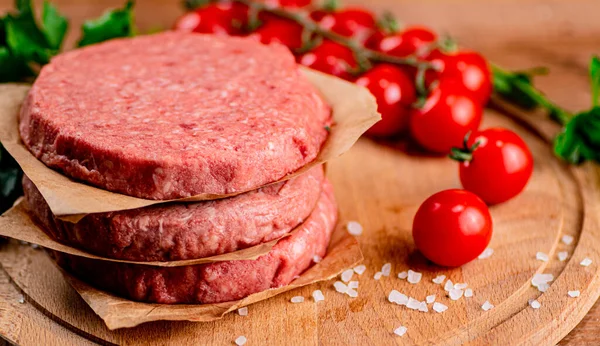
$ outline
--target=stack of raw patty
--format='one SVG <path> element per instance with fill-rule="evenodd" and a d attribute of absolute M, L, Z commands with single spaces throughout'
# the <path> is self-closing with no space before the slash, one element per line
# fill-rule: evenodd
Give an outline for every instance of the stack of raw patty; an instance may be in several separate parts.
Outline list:
<path fill-rule="evenodd" d="M 23 184 L 27 204 L 46 232 L 58 241 L 103 257 L 136 261 L 167 261 L 202 258 L 231 252 L 290 235 L 278 241 L 271 251 L 255 260 L 230 261 L 178 267 L 162 267 L 94 260 L 55 252 L 58 263 L 76 276 L 96 286 L 135 300 L 162 303 L 214 303 L 238 299 L 259 291 L 288 284 L 325 254 L 337 217 L 337 210 L 332 189 L 320 165 L 288 181 L 268 185 L 314 161 L 326 138 L 331 120 L 330 109 L 300 73 L 291 54 L 282 46 L 261 44 L 245 39 L 193 34 L 166 33 L 130 39 L 116 40 L 60 55 L 42 70 L 21 110 L 20 131 L 23 142 L 36 157 L 48 166 L 74 179 L 111 191 L 141 198 L 159 200 L 176 199 L 202 194 L 228 194 L 249 191 L 230 198 L 192 203 L 166 203 L 140 209 L 91 214 L 74 224 L 56 219 L 34 184 L 25 177 Z"/>

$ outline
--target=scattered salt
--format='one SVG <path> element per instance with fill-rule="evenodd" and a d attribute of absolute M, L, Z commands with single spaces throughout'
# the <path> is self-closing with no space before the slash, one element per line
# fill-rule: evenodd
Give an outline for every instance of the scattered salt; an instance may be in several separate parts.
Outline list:
<path fill-rule="evenodd" d="M 558 253 L 558 258 L 560 262 L 561 260 L 561 262 L 566 260 L 568 256 L 568 252 L 564 251 Z"/>
<path fill-rule="evenodd" d="M 24 304 L 25 302 L 25 300 L 23 296 L 21 296 L 18 301 L 20 304 Z"/>
<path fill-rule="evenodd" d="M 426 297 L 426 302 L 429 304 L 434 303 L 436 296 L 437 295 L 430 295 Z"/>
<path fill-rule="evenodd" d="M 537 252 L 536 255 L 536 259 L 541 261 L 546 262 L 550 259 L 549 258 L 547 254 L 541 252 Z"/>
<path fill-rule="evenodd" d="M 403 271 L 403 272 L 398 273 L 398 278 L 401 279 L 406 279 L 408 277 L 408 273 L 407 271 Z"/>
<path fill-rule="evenodd" d="M 552 274 L 541 274 L 537 273 L 539 274 L 534 274 L 534 275 L 531 281 L 532 285 L 532 286 L 537 287 L 541 284 L 546 284 L 554 280 L 554 278 Z"/>
<path fill-rule="evenodd" d="M 450 299 L 455 301 L 459 299 L 463 296 L 464 292 L 463 290 L 459 289 L 454 289 L 454 288 L 449 291 L 449 295 Z"/>
<path fill-rule="evenodd" d="M 424 301 L 420 302 L 420 305 L 418 310 L 422 312 L 427 312 L 429 311 L 427 305 L 428 304 Z"/>
<path fill-rule="evenodd" d="M 346 227 L 348 231 L 351 235 L 358 236 L 362 234 L 363 232 L 363 228 L 361 224 L 355 221 L 349 221 Z"/>
<path fill-rule="evenodd" d="M 432 280 L 433 283 L 438 284 L 442 284 L 446 278 L 446 276 L 444 275 L 441 275 L 437 276 L 433 279 Z"/>
<path fill-rule="evenodd" d="M 237 311 L 240 316 L 247 316 L 248 314 L 248 307 L 241 307 L 243 308 L 239 308 Z"/>
<path fill-rule="evenodd" d="M 324 301 L 325 299 L 325 298 L 321 290 L 315 290 L 314 292 L 313 290 L 312 296 L 315 302 Z"/>
<path fill-rule="evenodd" d="M 537 286 L 537 287 L 540 292 L 545 292 L 549 289 L 550 285 L 547 283 L 542 283 Z"/>
<path fill-rule="evenodd" d="M 382 275 L 388 277 L 390 275 L 391 271 L 391 263 L 385 263 L 382 267 L 381 271 Z"/>
<path fill-rule="evenodd" d="M 569 245 L 573 242 L 574 238 L 572 236 L 568 235 L 563 235 L 562 238 L 562 242 L 567 245 Z"/>
<path fill-rule="evenodd" d="M 353 269 L 349 269 L 344 271 L 343 271 L 341 275 L 341 280 L 344 282 L 349 282 L 354 274 L 354 270 Z"/>
<path fill-rule="evenodd" d="M 300 296 L 295 296 L 291 298 L 291 302 L 294 303 L 300 303 L 304 302 L 304 297 Z"/>
<path fill-rule="evenodd" d="M 32 242 L 31 247 L 34 249 L 38 249 L 39 247 L 39 245 L 37 244 L 33 244 Z"/>
<path fill-rule="evenodd" d="M 399 336 L 403 336 L 407 331 L 407 327 L 403 326 L 400 326 L 394 330 L 394 334 L 398 335 Z"/>
<path fill-rule="evenodd" d="M 449 291 L 454 288 L 453 285 L 452 281 L 451 280 L 447 280 L 445 285 L 444 288 L 445 291 Z"/>
<path fill-rule="evenodd" d="M 453 289 L 459 289 L 463 290 L 467 288 L 468 286 L 468 284 L 466 283 L 455 283 L 453 287 L 455 288 Z"/>
<path fill-rule="evenodd" d="M 380 280 L 381 276 L 382 278 L 382 274 L 381 272 L 377 272 L 376 274 L 375 272 L 374 279 L 376 280 Z"/>
<path fill-rule="evenodd" d="M 432 309 L 438 313 L 441 313 L 447 310 L 448 308 L 449 307 L 441 303 L 437 302 L 436 301 L 433 305 Z"/>
<path fill-rule="evenodd" d="M 592 260 L 586 257 L 586 258 L 581 261 L 580 263 L 581 265 L 586 267 L 590 265 L 592 262 Z"/>
<path fill-rule="evenodd" d="M 467 288 L 465 291 L 464 296 L 467 298 L 469 298 L 473 296 L 473 290 L 471 288 Z"/>
<path fill-rule="evenodd" d="M 362 275 L 366 270 L 366 266 L 364 265 L 359 265 L 354 268 L 354 272 L 359 275 Z"/>
<path fill-rule="evenodd" d="M 358 296 L 358 292 L 356 290 L 349 288 L 347 292 L 346 292 L 348 296 L 352 297 L 353 298 L 359 297 Z"/>
<path fill-rule="evenodd" d="M 396 290 L 392 290 L 389 295 L 388 297 L 388 301 L 400 305 L 406 305 L 409 299 L 406 295 L 403 294 Z"/>
<path fill-rule="evenodd" d="M 239 336 L 239 337 L 235 339 L 235 344 L 239 346 L 245 345 L 247 341 L 247 338 L 244 336 Z"/>
<path fill-rule="evenodd" d="M 494 250 L 490 248 L 486 248 L 478 257 L 478 259 L 484 259 L 488 258 L 493 254 Z"/>
<path fill-rule="evenodd" d="M 321 257 L 317 255 L 316 255 L 314 256 L 313 257 L 313 262 L 316 263 L 320 263 L 322 261 L 322 257 Z"/>
<path fill-rule="evenodd" d="M 407 281 L 412 284 L 416 284 L 419 283 L 422 277 L 422 273 L 411 271 L 413 270 L 409 270 L 407 274 Z"/>
<path fill-rule="evenodd" d="M 348 283 L 348 287 L 352 289 L 357 289 L 359 286 L 359 282 L 357 281 L 351 281 Z"/>
<path fill-rule="evenodd" d="M 531 298 L 528 302 L 530 306 L 534 309 L 539 309 L 541 307 L 541 303 L 539 301 L 532 299 Z"/>
<path fill-rule="evenodd" d="M 345 293 L 348 291 L 348 287 L 342 282 L 341 281 L 337 281 L 334 283 L 334 287 L 337 292 L 341 293 Z"/>
<path fill-rule="evenodd" d="M 411 297 L 410 296 L 406 304 L 407 308 L 415 310 L 419 309 L 421 302 Z"/>
<path fill-rule="evenodd" d="M 493 308 L 495 306 L 493 305 L 488 301 L 485 301 L 483 305 L 480 307 L 485 311 L 487 311 Z"/>
<path fill-rule="evenodd" d="M 580 291 L 578 290 L 574 290 L 576 291 L 568 291 L 568 295 L 573 298 L 581 296 L 580 295 Z"/>

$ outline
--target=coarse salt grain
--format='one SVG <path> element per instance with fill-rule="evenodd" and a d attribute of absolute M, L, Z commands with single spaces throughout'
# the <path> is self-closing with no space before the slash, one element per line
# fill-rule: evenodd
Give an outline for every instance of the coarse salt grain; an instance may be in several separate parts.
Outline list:
<path fill-rule="evenodd" d="M 382 274 L 381 272 L 377 272 L 376 274 L 375 272 L 374 279 L 376 280 L 380 280 L 381 276 L 382 278 Z"/>
<path fill-rule="evenodd" d="M 334 287 L 337 292 L 341 293 L 345 293 L 348 291 L 348 287 L 342 282 L 341 281 L 337 281 L 334 283 Z"/>
<path fill-rule="evenodd" d="M 420 302 L 420 305 L 418 310 L 422 312 L 427 312 L 429 311 L 427 305 L 428 304 L 424 301 Z"/>
<path fill-rule="evenodd" d="M 445 285 L 444 288 L 445 291 L 449 291 L 454 288 L 453 284 L 451 280 L 447 280 Z"/>
<path fill-rule="evenodd" d="M 592 260 L 586 257 L 586 258 L 583 259 L 580 263 L 580 265 L 587 267 L 588 266 L 591 264 L 592 264 Z"/>
<path fill-rule="evenodd" d="M 434 302 L 435 302 L 436 295 L 430 295 L 426 297 L 426 302 L 429 304 L 433 303 Z"/>
<path fill-rule="evenodd" d="M 407 271 L 403 271 L 403 272 L 398 273 L 398 278 L 401 279 L 406 279 L 408 277 L 408 273 Z"/>
<path fill-rule="evenodd" d="M 23 296 L 21 296 L 18 301 L 20 304 L 24 304 L 25 302 L 25 300 Z"/>
<path fill-rule="evenodd" d="M 576 291 L 568 291 L 568 295 L 573 298 L 581 296 L 580 295 L 580 291 L 578 290 L 574 290 Z"/>
<path fill-rule="evenodd" d="M 534 309 L 539 309 L 541 307 L 541 303 L 539 301 L 532 299 L 531 298 L 528 302 L 530 306 Z"/>
<path fill-rule="evenodd" d="M 313 290 L 312 296 L 315 302 L 324 301 L 325 299 L 325 298 L 321 290 L 315 290 L 314 292 Z"/>
<path fill-rule="evenodd" d="M 410 296 L 406 304 L 407 308 L 415 310 L 419 309 L 421 302 L 411 297 Z"/>
<path fill-rule="evenodd" d="M 441 303 L 437 302 L 435 302 L 432 307 L 432 309 L 438 313 L 441 313 L 447 310 L 448 308 L 449 307 Z"/>
<path fill-rule="evenodd" d="M 566 260 L 568 256 L 568 252 L 564 251 L 558 253 L 558 258 L 560 262 L 561 260 L 561 262 Z"/>
<path fill-rule="evenodd" d="M 239 346 L 245 345 L 247 341 L 247 338 L 244 336 L 239 336 L 239 337 L 235 339 L 235 344 Z"/>
<path fill-rule="evenodd" d="M 486 248 L 478 257 L 478 259 L 484 259 L 488 258 L 493 254 L 494 250 L 490 248 Z"/>
<path fill-rule="evenodd" d="M 241 307 L 243 308 L 239 308 L 237 311 L 240 316 L 247 316 L 248 314 L 248 307 Z"/>
<path fill-rule="evenodd" d="M 364 265 L 358 265 L 353 269 L 356 274 L 361 275 L 366 271 L 366 266 Z"/>
<path fill-rule="evenodd" d="M 468 286 L 468 284 L 466 283 L 455 283 L 453 287 L 456 289 L 461 289 L 463 290 L 467 288 Z"/>
<path fill-rule="evenodd" d="M 355 221 L 349 221 L 346 227 L 348 231 L 351 235 L 358 236 L 362 234 L 363 232 L 363 228 L 361 224 Z"/>
<path fill-rule="evenodd" d="M 454 288 L 449 291 L 449 295 L 450 299 L 455 301 L 459 299 L 463 296 L 464 292 L 463 290 L 459 289 L 454 289 Z"/>
<path fill-rule="evenodd" d="M 353 298 L 359 297 L 358 296 L 358 292 L 356 290 L 349 288 L 346 293 L 349 296 Z"/>
<path fill-rule="evenodd" d="M 388 277 L 391 273 L 391 263 L 385 263 L 382 267 L 381 271 L 382 275 Z"/>
<path fill-rule="evenodd" d="M 396 290 L 392 290 L 388 296 L 388 301 L 400 305 L 406 305 L 409 299 L 406 295 L 403 294 Z"/>
<path fill-rule="evenodd" d="M 348 283 L 348 287 L 352 289 L 357 289 L 359 286 L 359 282 L 357 281 L 351 281 Z"/>
<path fill-rule="evenodd" d="M 540 292 L 545 292 L 549 289 L 550 285 L 547 283 L 542 283 L 537 286 L 537 287 Z"/>
<path fill-rule="evenodd" d="M 569 245 L 573 242 L 574 238 L 572 236 L 568 235 L 563 235 L 561 239 L 564 244 Z"/>
<path fill-rule="evenodd" d="M 419 283 L 422 277 L 422 273 L 411 271 L 413 270 L 409 270 L 407 274 L 407 281 L 412 284 L 416 284 Z"/>
<path fill-rule="evenodd" d="M 534 275 L 531 281 L 532 285 L 532 286 L 537 287 L 541 284 L 546 284 L 549 282 L 553 281 L 554 278 L 552 274 L 541 274 L 539 273 Z"/>
<path fill-rule="evenodd" d="M 444 275 L 441 275 L 437 276 L 433 279 L 432 280 L 433 283 L 438 284 L 442 284 L 446 278 L 446 276 Z"/>
<path fill-rule="evenodd" d="M 493 308 L 495 306 L 493 305 L 488 301 L 485 301 L 483 305 L 480 307 L 485 311 L 487 311 Z"/>
<path fill-rule="evenodd" d="M 300 296 L 294 296 L 296 297 L 292 297 L 290 301 L 293 303 L 300 303 L 304 302 L 304 297 Z"/>
<path fill-rule="evenodd" d="M 343 271 L 341 275 L 341 280 L 344 282 L 349 282 L 354 274 L 354 270 L 353 269 L 349 269 L 344 271 Z"/>
<path fill-rule="evenodd" d="M 473 290 L 471 288 L 467 288 L 465 291 L 464 296 L 467 298 L 469 298 L 473 296 Z"/>
<path fill-rule="evenodd" d="M 322 261 L 322 257 L 321 257 L 317 255 L 316 255 L 314 256 L 313 257 L 313 262 L 316 263 L 320 263 Z"/>
<path fill-rule="evenodd" d="M 403 326 L 400 326 L 394 330 L 394 334 L 398 335 L 399 336 L 403 336 L 407 331 L 407 327 Z"/>
<path fill-rule="evenodd" d="M 546 262 L 550 259 L 549 258 L 547 254 L 541 252 L 537 252 L 536 255 L 536 259 L 541 261 Z"/>

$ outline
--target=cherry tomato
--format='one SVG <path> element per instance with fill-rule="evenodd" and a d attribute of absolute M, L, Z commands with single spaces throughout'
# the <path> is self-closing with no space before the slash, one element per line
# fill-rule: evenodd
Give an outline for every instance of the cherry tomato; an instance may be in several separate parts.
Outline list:
<path fill-rule="evenodd" d="M 250 36 L 253 37 L 265 44 L 276 42 L 284 45 L 293 50 L 300 49 L 302 46 L 302 37 L 303 27 L 299 24 L 295 22 L 283 19 L 272 19 L 268 21 Z"/>
<path fill-rule="evenodd" d="M 430 52 L 426 58 L 429 61 L 436 67 L 438 71 L 429 70 L 427 77 L 428 84 L 437 80 L 452 80 L 462 83 L 467 89 L 471 91 L 477 100 L 484 104 L 488 101 L 492 90 L 491 73 L 487 62 L 484 57 L 475 52 L 465 51 L 459 51 L 455 53 L 445 53 L 438 49 Z"/>
<path fill-rule="evenodd" d="M 379 114 L 380 112 L 383 118 L 366 132 L 369 135 L 381 137 L 394 135 L 402 132 L 408 127 L 408 117 L 410 113 L 410 107 L 416 100 L 416 92 L 412 80 L 401 68 L 388 64 L 381 64 L 373 68 L 358 78 L 355 82 L 358 85 L 366 87 L 375 97 L 377 101 Z"/>
<path fill-rule="evenodd" d="M 319 25 L 338 34 L 343 36 L 356 38 L 360 41 L 364 41 L 376 27 L 376 20 L 374 15 L 370 11 L 359 8 L 350 8 L 342 10 L 328 13 L 321 11 L 316 11 L 311 14 L 312 19 L 319 22 Z"/>
<path fill-rule="evenodd" d="M 222 35 L 242 35 L 244 28 L 247 24 L 248 16 L 248 6 L 237 2 L 220 2 L 218 3 L 213 3 L 182 15 L 176 22 L 174 26 L 174 30 L 202 33 L 210 33 Z"/>
<path fill-rule="evenodd" d="M 349 69 L 357 67 L 357 63 L 354 57 L 352 50 L 344 46 L 329 40 L 324 40 L 321 44 L 311 51 L 304 54 L 298 58 L 299 63 L 306 66 L 322 72 L 348 80 L 353 79 Z"/>
<path fill-rule="evenodd" d="M 449 153 L 453 147 L 457 147 L 461 145 L 465 136 L 468 132 L 477 130 L 481 122 L 483 110 L 481 104 L 475 100 L 469 91 L 459 84 L 444 82 L 435 87 L 427 97 L 423 107 L 414 109 L 411 114 L 409 125 L 412 137 L 424 148 L 436 153 L 445 154 Z"/>
<path fill-rule="evenodd" d="M 371 49 L 379 51 L 383 53 L 399 57 L 404 57 L 415 54 L 419 54 L 437 40 L 437 35 L 429 29 L 424 27 L 409 27 L 402 31 L 388 36 L 387 36 L 380 32 L 374 33 L 367 41 L 366 46 Z"/>
<path fill-rule="evenodd" d="M 501 203 L 512 198 L 521 192 L 525 187 L 532 174 L 533 168 L 533 157 L 526 143 L 515 133 L 509 130 L 501 128 L 491 128 L 471 134 L 467 142 L 467 151 L 476 143 L 480 144 L 472 151 L 470 160 L 461 161 L 459 170 L 461 182 L 464 188 L 476 194 L 489 204 Z"/>
<path fill-rule="evenodd" d="M 300 8 L 305 7 L 310 5 L 312 1 L 310 0 L 268 0 L 264 2 L 271 6 L 277 7 L 296 8 Z"/>
<path fill-rule="evenodd" d="M 426 258 L 441 266 L 456 267 L 465 264 L 479 256 L 485 249 L 489 243 L 492 235 L 492 220 L 487 206 L 479 197 L 468 191 L 456 189 L 451 189 L 436 193 L 427 199 L 419 208 L 414 218 L 412 233 L 416 246 Z"/>

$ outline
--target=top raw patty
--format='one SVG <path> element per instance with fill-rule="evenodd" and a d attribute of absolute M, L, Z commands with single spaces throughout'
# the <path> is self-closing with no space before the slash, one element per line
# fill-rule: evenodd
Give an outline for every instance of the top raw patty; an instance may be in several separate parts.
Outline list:
<path fill-rule="evenodd" d="M 300 73 L 290 52 L 281 45 L 263 45 L 249 39 L 169 32 L 130 39 L 115 40 L 60 55 L 42 69 L 22 108 L 20 118 L 20 132 L 25 145 L 45 164 L 70 176 L 108 190 L 143 198 L 160 200 L 186 197 L 203 193 L 224 194 L 248 191 L 280 179 L 315 159 L 327 136 L 326 126 L 330 121 L 330 110 L 313 87 Z"/>

